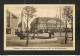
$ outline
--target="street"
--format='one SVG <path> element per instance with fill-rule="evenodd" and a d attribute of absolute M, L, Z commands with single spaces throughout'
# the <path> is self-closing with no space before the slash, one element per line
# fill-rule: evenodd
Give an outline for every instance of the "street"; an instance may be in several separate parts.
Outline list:
<path fill-rule="evenodd" d="M 61 37 L 60 35 L 60 38 L 57 34 L 58 37 L 52 38 L 51 39 L 47 37 L 49 36 L 47 34 L 43 35 L 45 34 L 41 35 L 43 34 L 38 34 L 38 36 L 47 36 L 43 38 L 44 37 L 32 39 L 29 39 L 29 43 L 28 47 L 72 47 L 73 45 L 73 43 L 72 38 L 68 38 L 67 44 L 64 44 L 65 40 L 65 37 Z M 27 40 L 25 39 L 21 40 L 7 40 L 6 44 L 7 42 L 7 46 L 12 47 L 10 46 L 14 47 L 12 46 L 18 46 L 23 47 L 21 46 L 26 47 L 26 44 Z M 70 36 L 72 36 L 70 34 L 72 33 L 67 34 Z M 58 32 L 58 34 L 59 34 L 59 33 Z M 63 34 L 62 33 L 62 35 L 63 35 Z M 27 37 L 26 36 L 26 38 L 27 38 Z M 29 38 L 30 38 L 30 37 L 29 36 Z"/>

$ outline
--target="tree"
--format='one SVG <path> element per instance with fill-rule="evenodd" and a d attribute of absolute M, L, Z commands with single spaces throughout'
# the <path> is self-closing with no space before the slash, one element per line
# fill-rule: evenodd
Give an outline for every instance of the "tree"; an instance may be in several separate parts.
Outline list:
<path fill-rule="evenodd" d="M 73 11 L 70 6 L 65 6 L 63 9 L 63 17 L 64 15 L 66 17 L 65 22 L 66 20 L 66 24 L 65 35 L 65 45 L 67 42 L 67 21 L 71 20 L 72 23 L 73 20 L 72 21 Z M 74 24 L 70 24 L 72 25 Z M 73 35 L 73 33 L 71 34 Z M 72 37 L 73 40 L 73 36 Z M 71 26 L 71 28 L 72 28 L 72 27 Z"/>
<path fill-rule="evenodd" d="M 29 41 L 28 34 L 28 19 L 29 21 L 32 17 L 33 19 L 34 14 L 36 11 L 36 9 L 32 6 L 27 6 L 24 8 L 22 9 L 25 10 L 26 15 L 27 19 L 26 17 L 27 23 L 27 41 L 26 45 L 28 46 L 28 39 Z"/>

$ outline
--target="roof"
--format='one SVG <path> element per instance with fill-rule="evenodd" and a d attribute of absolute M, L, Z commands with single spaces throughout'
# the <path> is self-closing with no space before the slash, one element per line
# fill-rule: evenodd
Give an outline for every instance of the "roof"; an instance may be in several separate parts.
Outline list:
<path fill-rule="evenodd" d="M 54 17 L 55 18 L 47 17 L 38 17 L 34 20 L 39 19 L 39 21 L 42 21 L 47 22 L 47 21 L 52 19 L 57 21 L 58 22 L 62 21 L 60 22 L 64 23 L 63 22 L 61 19 Z"/>
<path fill-rule="evenodd" d="M 18 17 L 9 11 L 7 9 L 7 14 L 12 14 L 12 16 L 18 19 Z"/>

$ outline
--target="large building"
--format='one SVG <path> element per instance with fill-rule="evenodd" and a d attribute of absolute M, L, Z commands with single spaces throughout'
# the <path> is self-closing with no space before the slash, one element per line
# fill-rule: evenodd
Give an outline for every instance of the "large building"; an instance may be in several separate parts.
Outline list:
<path fill-rule="evenodd" d="M 6 34 L 10 34 L 15 35 L 15 31 L 18 31 L 18 19 L 15 15 L 8 11 L 7 10 L 6 16 L 7 14 L 6 19 Z"/>
<path fill-rule="evenodd" d="M 41 30 L 44 32 L 46 31 L 57 30 L 61 28 L 61 29 L 64 28 L 64 24 L 63 21 L 58 18 L 54 17 L 55 18 L 45 17 L 39 17 L 35 19 L 34 19 L 32 23 L 31 24 L 31 31 L 38 30 L 38 31 Z"/>

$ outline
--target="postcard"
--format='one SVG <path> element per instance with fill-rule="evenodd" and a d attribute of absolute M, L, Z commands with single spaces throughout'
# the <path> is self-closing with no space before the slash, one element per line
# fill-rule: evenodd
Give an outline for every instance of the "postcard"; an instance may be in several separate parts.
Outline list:
<path fill-rule="evenodd" d="M 69 50 L 69 51 L 73 50 L 74 52 L 75 48 L 75 4 L 4 4 L 4 50 L 6 51 L 13 50 L 17 51 L 15 50 L 46 50 L 44 51 L 51 50 L 62 50 L 66 51 Z"/>

